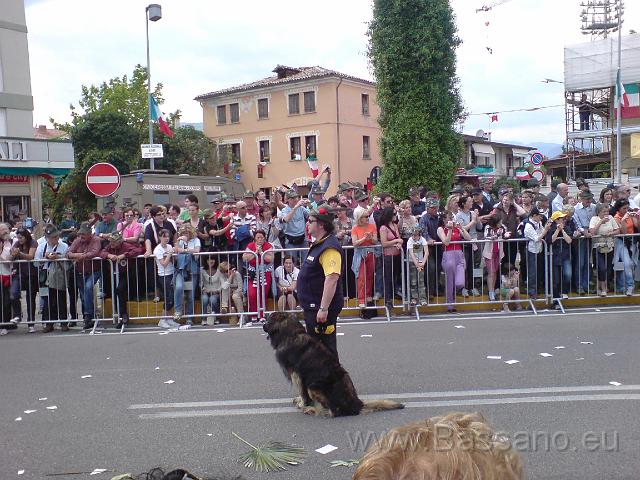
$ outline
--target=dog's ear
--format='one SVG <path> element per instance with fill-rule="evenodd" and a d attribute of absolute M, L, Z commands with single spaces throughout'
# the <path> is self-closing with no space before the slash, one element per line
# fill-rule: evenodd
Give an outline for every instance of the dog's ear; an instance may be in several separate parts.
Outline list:
<path fill-rule="evenodd" d="M 288 318 L 288 314 L 287 314 L 283 312 L 274 312 L 269 315 L 269 317 L 268 321 L 274 323 L 282 321 Z"/>

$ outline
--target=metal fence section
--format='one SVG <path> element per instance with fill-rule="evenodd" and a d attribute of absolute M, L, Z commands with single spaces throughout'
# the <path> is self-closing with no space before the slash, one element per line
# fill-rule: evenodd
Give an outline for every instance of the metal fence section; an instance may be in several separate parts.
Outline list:
<path fill-rule="evenodd" d="M 565 312 L 565 301 L 575 298 L 590 299 L 609 297 L 630 297 L 640 295 L 636 291 L 635 282 L 640 280 L 640 257 L 639 242 L 640 234 L 620 234 L 612 236 L 573 236 L 569 245 L 561 236 L 549 246 L 548 272 L 550 289 L 549 299 L 555 308 Z"/>
<path fill-rule="evenodd" d="M 528 305 L 533 313 L 538 314 L 534 302 L 546 298 L 548 289 L 546 270 L 546 246 L 543 241 L 539 245 L 540 253 L 528 252 L 529 240 L 522 238 L 511 238 L 494 240 L 488 239 L 450 242 L 447 247 L 440 241 L 428 246 L 428 259 L 421 271 L 418 252 L 408 252 L 405 257 L 406 261 L 406 283 L 409 287 L 407 302 L 415 312 L 416 317 L 420 319 L 420 307 L 446 306 L 449 312 L 455 312 L 460 305 L 501 305 L 506 312 L 512 306 L 518 310 L 522 310 L 522 305 Z"/>

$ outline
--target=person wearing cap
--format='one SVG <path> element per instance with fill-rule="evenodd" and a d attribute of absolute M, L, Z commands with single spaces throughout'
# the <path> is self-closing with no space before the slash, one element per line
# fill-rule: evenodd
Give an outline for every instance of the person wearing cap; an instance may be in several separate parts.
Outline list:
<path fill-rule="evenodd" d="M 345 183 L 340 184 L 338 189 L 338 193 L 344 196 L 343 203 L 345 203 L 349 209 L 354 209 L 358 206 L 358 202 L 354 197 L 355 190 L 356 191 L 354 186 L 350 184 L 345 182 Z"/>
<path fill-rule="evenodd" d="M 212 251 L 225 251 L 233 242 L 230 236 L 230 232 L 233 225 L 233 213 L 231 207 L 225 204 L 225 197 L 221 194 L 216 194 L 211 197 L 212 216 L 205 226 L 208 234 L 212 240 L 211 247 Z"/>
<path fill-rule="evenodd" d="M 114 210 L 110 207 L 104 207 L 101 212 L 102 220 L 96 224 L 95 229 L 95 234 L 103 240 L 107 240 L 111 233 L 115 232 L 117 228 L 117 223 L 114 217 Z"/>
<path fill-rule="evenodd" d="M 375 209 L 375 205 L 369 205 L 369 196 L 366 192 L 362 190 L 357 190 L 354 195 L 354 199 L 356 200 L 357 204 L 353 212 L 354 221 L 357 215 L 358 218 L 364 214 L 368 219 L 369 223 L 374 223 L 372 215 Z"/>
<path fill-rule="evenodd" d="M 633 199 L 630 198 L 631 191 L 631 187 L 627 184 L 621 185 L 616 188 L 615 192 L 615 197 L 616 201 L 619 200 L 627 200 L 629 203 L 629 210 L 637 210 L 638 206 Z"/>
<path fill-rule="evenodd" d="M 35 253 L 36 266 L 47 272 L 47 282 L 48 295 L 42 296 L 44 303 L 42 307 L 42 321 L 62 320 L 60 327 L 62 331 L 68 331 L 69 327 L 67 321 L 67 300 L 66 296 L 67 282 L 67 271 L 70 265 L 64 258 L 68 250 L 67 244 L 60 239 L 61 231 L 54 225 L 48 225 L 45 229 L 45 242 L 38 247 Z M 44 333 L 53 331 L 54 327 L 53 323 L 45 323 L 43 329 Z"/>
<path fill-rule="evenodd" d="M 70 235 L 76 231 L 80 224 L 74 219 L 74 214 L 72 208 L 65 208 L 64 213 L 64 218 L 60 224 L 60 238 L 66 243 Z"/>
<path fill-rule="evenodd" d="M 255 200 L 255 196 L 254 192 L 250 191 L 246 191 L 243 195 L 242 200 L 246 204 L 247 213 L 257 218 L 259 214 L 259 207 Z"/>
<path fill-rule="evenodd" d="M 489 177 L 484 177 L 480 179 L 480 186 L 482 190 L 483 195 L 492 205 L 495 204 L 496 200 L 492 193 L 493 183 L 493 179 Z"/>
<path fill-rule="evenodd" d="M 285 236 L 285 249 L 298 248 L 306 248 L 308 244 L 305 234 L 306 223 L 309 217 L 309 211 L 307 207 L 309 204 L 309 200 L 301 199 L 296 190 L 290 190 L 286 192 L 286 198 L 287 206 L 281 210 L 279 218 L 282 224 L 282 230 Z M 290 253 L 295 260 L 301 262 L 301 251 L 295 251 Z"/>
<path fill-rule="evenodd" d="M 81 290 L 81 296 L 82 310 L 84 322 L 84 328 L 89 329 L 93 328 L 93 320 L 95 312 L 93 298 L 94 285 L 100 276 L 101 270 L 101 262 L 92 260 L 99 256 L 102 247 L 100 238 L 92 234 L 91 227 L 88 222 L 83 222 L 80 226 L 78 232 L 78 236 L 67 251 L 67 258 L 75 261 L 76 283 Z"/>
<path fill-rule="evenodd" d="M 326 192 L 317 187 L 310 191 L 311 200 L 310 207 L 313 209 L 317 209 L 321 205 L 327 203 L 323 197 Z"/>
<path fill-rule="evenodd" d="M 547 222 L 543 225 L 543 216 L 537 207 L 533 207 L 529 214 L 529 216 L 524 222 L 523 237 L 528 240 L 526 248 L 527 282 L 527 288 L 528 294 L 533 300 L 537 299 L 538 291 L 543 291 L 545 274 L 544 249 L 543 241 L 553 224 L 552 222 Z"/>
<path fill-rule="evenodd" d="M 310 246 L 307 255 L 300 268 L 297 285 L 299 302 L 304 312 L 304 318 L 308 334 L 322 342 L 338 358 L 336 327 L 337 318 L 343 306 L 343 294 L 339 284 L 342 270 L 343 254 L 341 245 L 333 233 L 335 214 L 324 206 L 311 212 L 309 220 L 309 232 L 316 239 Z"/>
<path fill-rule="evenodd" d="M 572 276 L 571 253 L 571 244 L 573 240 L 573 232 L 569 224 L 565 224 L 565 220 L 567 216 L 563 211 L 555 211 L 550 218 L 550 226 L 545 238 L 547 245 L 551 247 L 552 251 L 553 299 L 567 298 L 571 287 Z"/>
<path fill-rule="evenodd" d="M 477 187 L 471 190 L 471 194 L 473 199 L 473 203 L 472 210 L 477 212 L 479 223 L 478 221 L 477 229 L 480 234 L 477 238 L 481 238 L 483 229 L 492 213 L 493 209 L 492 203 L 484 196 L 481 188 Z"/>
<path fill-rule="evenodd" d="M 244 251 L 251 242 L 252 242 L 256 228 L 257 221 L 255 216 L 248 213 L 247 204 L 243 201 L 239 201 L 236 205 L 238 212 L 233 218 L 233 225 L 230 234 L 235 243 L 233 248 L 237 251 Z"/>
<path fill-rule="evenodd" d="M 113 283 L 115 286 L 115 296 L 117 300 L 117 311 L 119 314 L 119 320 L 116 326 L 117 329 L 121 329 L 123 325 L 127 324 L 129 320 L 127 305 L 129 294 L 133 287 L 133 292 L 135 292 L 135 284 L 129 286 L 128 279 L 137 277 L 132 270 L 135 266 L 133 259 L 144 253 L 144 248 L 139 244 L 126 242 L 121 232 L 114 232 L 108 238 L 109 242 L 99 255 L 102 259 L 111 261 L 113 266 Z"/>
<path fill-rule="evenodd" d="M 420 199 L 420 189 L 416 187 L 410 189 L 409 194 L 409 199 L 411 203 L 411 215 L 418 217 L 426 210 L 426 206 L 425 202 Z"/>
<path fill-rule="evenodd" d="M 122 216 L 123 212 L 119 207 L 118 209 L 116 199 L 114 196 L 109 196 L 104 199 L 104 204 L 105 208 L 109 208 L 112 210 L 115 221 L 118 222 L 122 220 Z"/>
<path fill-rule="evenodd" d="M 592 202 L 593 196 L 589 190 L 584 190 L 579 193 L 580 204 L 575 207 L 574 217 L 574 221 L 576 228 L 576 236 L 574 244 L 574 275 L 577 293 L 582 295 L 589 291 L 589 285 L 591 269 L 591 254 L 592 250 L 590 228 L 591 219 L 596 215 L 596 211 L 595 206 Z"/>

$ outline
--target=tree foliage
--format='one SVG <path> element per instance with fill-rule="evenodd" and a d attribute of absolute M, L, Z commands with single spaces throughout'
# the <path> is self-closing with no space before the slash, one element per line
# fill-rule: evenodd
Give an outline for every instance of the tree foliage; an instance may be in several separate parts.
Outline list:
<path fill-rule="evenodd" d="M 453 127 L 461 119 L 463 111 L 455 71 L 455 49 L 461 43 L 456 34 L 453 15 L 448 0 L 374 0 L 373 19 L 368 30 L 369 42 L 368 55 L 377 83 L 377 101 L 381 110 L 379 121 L 382 131 L 380 146 L 383 163 L 382 175 L 377 185 L 378 190 L 387 191 L 401 198 L 406 196 L 411 186 L 424 185 L 430 190 L 444 194 L 449 190 L 457 164 L 462 154 L 462 140 Z"/>
<path fill-rule="evenodd" d="M 188 173 L 192 175 L 212 175 L 220 173 L 220 168 L 214 161 L 214 153 L 215 143 L 200 131 L 190 126 L 175 129 L 173 138 L 165 138 L 163 139 L 166 168 L 170 174 Z"/>

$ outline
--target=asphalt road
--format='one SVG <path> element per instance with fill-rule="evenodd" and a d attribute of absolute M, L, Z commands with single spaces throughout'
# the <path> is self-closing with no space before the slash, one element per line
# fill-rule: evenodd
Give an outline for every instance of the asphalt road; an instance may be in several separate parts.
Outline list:
<path fill-rule="evenodd" d="M 200 475 L 242 475 L 246 478 L 319 479 L 349 479 L 355 468 L 331 467 L 329 461 L 360 458 L 367 443 L 394 426 L 451 411 L 480 411 L 513 441 L 522 455 L 528 479 L 637 479 L 640 471 L 640 421 L 637 414 L 640 403 L 640 348 L 640 322 L 636 311 L 624 309 L 587 309 L 567 315 L 507 315 L 431 317 L 427 320 L 343 324 L 338 339 L 341 358 L 360 394 L 381 397 L 396 396 L 408 406 L 405 410 L 334 419 L 304 416 L 290 406 L 291 389 L 274 361 L 273 352 L 260 328 L 221 331 L 196 329 L 160 335 L 154 330 L 139 330 L 126 334 L 80 334 L 26 335 L 22 329 L 0 338 L 0 479 L 109 479 L 119 473 L 140 473 L 154 466 L 187 468 Z M 281 473 L 261 474 L 246 469 L 235 461 L 246 448 L 231 432 L 257 443 L 279 440 L 303 446 L 308 453 L 305 463 Z M 328 443 L 339 448 L 324 456 L 314 451 Z M 91 477 L 93 469 L 108 470 Z M 486 356 L 502 356 L 498 361 Z"/>

